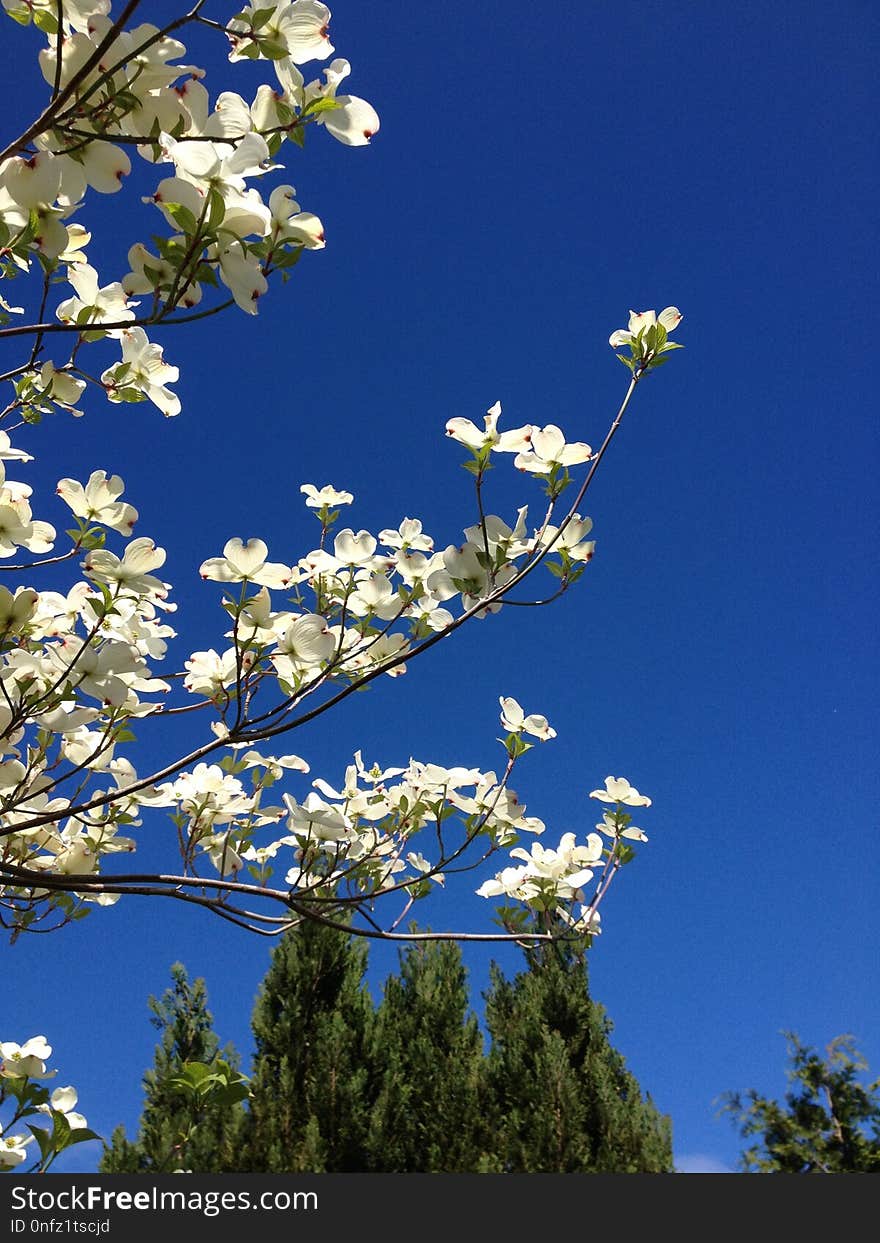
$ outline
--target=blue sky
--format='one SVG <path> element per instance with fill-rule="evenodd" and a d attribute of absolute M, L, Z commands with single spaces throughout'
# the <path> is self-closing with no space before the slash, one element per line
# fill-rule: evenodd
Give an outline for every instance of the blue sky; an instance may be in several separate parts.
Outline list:
<path fill-rule="evenodd" d="M 176 586 L 179 655 L 220 643 L 219 592 L 197 581 L 197 565 L 232 535 L 265 537 L 276 560 L 292 560 L 313 546 L 315 525 L 299 503 L 298 483 L 331 481 L 356 493 L 352 524 L 377 530 L 416 513 L 444 544 L 471 522 L 467 479 L 442 428 L 453 415 L 476 419 L 499 398 L 508 424 L 559 422 L 571 438 L 598 444 L 627 385 L 606 341 L 632 308 L 680 306 L 682 352 L 643 385 L 589 496 L 598 552 L 582 582 L 551 610 L 510 610 L 479 624 L 289 744 L 332 782 L 358 746 L 368 759 L 497 765 L 497 695 L 505 693 L 548 715 L 560 737 L 529 755 L 515 785 L 552 833 L 593 828 L 595 807 L 585 797 L 609 773 L 626 775 L 655 801 L 641 821 L 652 841 L 610 894 L 591 966 L 593 991 L 616 1023 L 616 1042 L 644 1087 L 671 1117 L 683 1166 L 733 1167 L 740 1142 L 712 1103 L 727 1088 L 783 1091 L 784 1027 L 819 1045 L 851 1030 L 876 1070 L 880 1063 L 874 893 L 878 878 L 876 589 L 877 443 L 873 374 L 877 165 L 875 140 L 877 11 L 872 5 L 625 3 L 407 6 L 392 0 L 380 7 L 338 4 L 331 27 L 338 54 L 352 60 L 351 90 L 377 106 L 383 128 L 369 149 L 346 150 L 321 133 L 283 156 L 303 207 L 322 215 L 329 243 L 264 300 L 257 320 L 233 314 L 158 337 L 181 370 L 182 416 L 165 422 L 151 406 L 92 408 L 83 421 L 52 421 L 29 436 L 36 480 L 118 470 L 141 513 L 139 529 L 170 550 L 166 575 Z M 31 937 L 4 951 L 4 1039 L 45 1032 L 92 1125 L 104 1133 L 138 1118 L 140 1074 L 153 1055 L 145 998 L 164 989 L 174 959 L 206 978 L 220 1036 L 249 1052 L 248 1016 L 270 947 L 204 915 L 132 899 L 52 938 Z M 121 273 L 126 247 L 156 224 L 138 205 L 130 227 L 114 199 L 84 213 L 103 243 L 102 278 Z M 4 54 L 12 124 L 40 102 L 28 34 L 6 24 Z M 463 887 L 431 916 L 436 925 L 482 927 L 489 910 Z M 192 43 L 212 89 L 252 89 L 260 71 L 238 73 Z M 541 494 L 511 472 L 495 471 L 493 507 L 505 514 Z M 475 993 L 485 986 L 491 950 L 467 952 Z M 383 947 L 372 954 L 375 983 L 395 960 Z M 145 859 L 170 831 L 156 820 Z"/>

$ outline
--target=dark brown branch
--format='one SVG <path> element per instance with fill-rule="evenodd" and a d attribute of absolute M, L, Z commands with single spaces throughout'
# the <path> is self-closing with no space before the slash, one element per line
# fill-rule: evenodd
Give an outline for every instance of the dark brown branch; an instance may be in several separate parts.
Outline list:
<path fill-rule="evenodd" d="M 48 129 L 80 85 L 100 62 L 104 54 L 114 42 L 126 23 L 140 5 L 141 0 L 128 0 L 127 4 L 92 54 L 87 59 L 66 85 L 53 98 L 37 119 L 15 140 L 0 153 L 0 162 L 20 152 L 35 138 Z"/>

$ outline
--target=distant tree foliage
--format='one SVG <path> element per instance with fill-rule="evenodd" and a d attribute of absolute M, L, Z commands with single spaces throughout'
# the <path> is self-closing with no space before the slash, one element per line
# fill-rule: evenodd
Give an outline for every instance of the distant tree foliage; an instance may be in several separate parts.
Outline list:
<path fill-rule="evenodd" d="M 208 1107 L 180 1159 L 185 1169 L 245 1172 L 672 1172 L 670 1122 L 655 1109 L 610 1042 L 611 1025 L 602 1008 L 590 998 L 585 959 L 560 943 L 527 952 L 528 968 L 508 981 L 495 966 L 486 1000 L 486 1023 L 491 1040 L 489 1052 L 469 1003 L 466 969 L 457 943 L 428 942 L 404 949 L 376 1007 L 365 984 L 367 950 L 364 942 L 310 921 L 280 939 L 255 1004 L 252 1022 L 255 1044 L 248 1108 L 225 1113 Z M 181 1099 L 164 1085 L 189 1057 L 208 1062 L 218 1054 L 201 981 L 190 987 L 180 967 L 162 1003 L 151 1003 L 163 1033 L 153 1070 L 146 1075 L 147 1100 L 137 1143 L 129 1144 L 119 1129 L 102 1167 L 107 1172 L 145 1172 L 171 1168 L 166 1155 L 181 1132 Z"/>
<path fill-rule="evenodd" d="M 185 967 L 180 962 L 171 967 L 172 984 L 158 1000 L 150 996 L 151 1021 L 160 1033 L 152 1069 L 146 1070 L 143 1081 L 145 1100 L 136 1141 L 129 1141 L 122 1126 L 116 1128 L 98 1166 L 102 1173 L 145 1173 L 172 1172 L 181 1167 L 194 1172 L 218 1172 L 237 1168 L 237 1134 L 242 1109 L 215 1097 L 203 1110 L 194 1109 L 191 1101 L 182 1093 L 174 1081 L 188 1063 L 238 1068 L 238 1056 L 231 1046 L 220 1052 L 202 978 L 190 983 Z"/>
<path fill-rule="evenodd" d="M 722 1111 L 731 1114 L 744 1139 L 756 1138 L 756 1142 L 742 1153 L 741 1166 L 747 1172 L 774 1173 L 880 1173 L 880 1080 L 862 1082 L 868 1066 L 851 1035 L 840 1035 L 828 1045 L 824 1057 L 814 1048 L 802 1044 L 794 1033 L 786 1033 L 790 1066 L 786 1074 L 791 1086 L 782 1103 L 759 1095 L 754 1089 L 744 1093 L 727 1093 Z"/>
<path fill-rule="evenodd" d="M 585 959 L 559 944 L 528 951 L 528 969 L 509 981 L 494 967 L 491 987 L 486 997 L 486 1021 L 492 1043 L 488 1058 L 489 1097 L 495 1157 L 506 1172 L 672 1172 L 671 1124 L 640 1091 L 639 1085 L 609 1041 L 612 1026 L 602 1007 L 590 997 Z"/>

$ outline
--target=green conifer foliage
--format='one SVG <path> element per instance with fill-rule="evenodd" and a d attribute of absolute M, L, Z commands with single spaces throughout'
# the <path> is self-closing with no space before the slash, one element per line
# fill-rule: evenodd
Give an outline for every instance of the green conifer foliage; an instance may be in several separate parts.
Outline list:
<path fill-rule="evenodd" d="M 190 985 L 182 966 L 173 968 L 173 987 L 151 1007 L 162 1035 L 153 1067 L 145 1077 L 146 1101 L 137 1140 L 131 1144 L 119 1128 L 101 1166 L 104 1172 L 154 1172 L 179 1168 L 210 1172 L 664 1172 L 672 1169 L 669 1121 L 658 1113 L 609 1042 L 611 1026 L 601 1007 L 590 999 L 584 956 L 559 944 L 528 951 L 528 969 L 508 981 L 495 967 L 485 1015 L 493 1046 L 486 1055 L 478 1022 L 470 1010 L 466 970 L 456 943 L 420 942 L 402 952 L 398 973 L 388 978 L 377 1010 L 364 984 L 367 950 L 363 941 L 310 920 L 280 939 L 255 1004 L 252 1022 L 256 1048 L 248 1107 L 243 1109 L 231 1084 L 225 1105 L 207 1098 L 193 1125 L 193 1105 L 179 1094 L 184 1062 L 220 1065 L 202 980 Z"/>
<path fill-rule="evenodd" d="M 369 1116 L 369 1081 L 368 1044 L 372 1004 L 365 986 L 366 949 L 363 943 L 310 920 L 280 940 L 256 1002 L 252 1022 L 256 1046 L 252 1078 L 252 1097 L 241 1138 L 241 1169 L 256 1172 L 359 1172 L 364 1170 L 364 1142 Z"/>
<path fill-rule="evenodd" d="M 493 1041 L 488 1061 L 489 1113 L 495 1133 L 495 1149 L 506 1172 L 671 1172 L 672 1164 L 670 1122 L 642 1095 L 638 1084 L 609 1040 L 612 1026 L 602 1007 L 590 999 L 585 957 L 559 944 L 529 950 L 528 969 L 509 981 L 493 966 L 491 987 L 486 996 L 486 1022 Z"/>
<path fill-rule="evenodd" d="M 399 975 L 388 978 L 373 1028 L 372 1055 L 374 1079 L 374 1097 L 368 1141 L 370 1170 L 386 1172 L 474 1172 L 487 1167 L 485 1148 L 487 1137 L 482 1106 L 483 1084 L 483 1043 L 476 1018 L 469 1011 L 467 975 L 458 946 L 451 943 L 420 943 L 401 953 Z"/>
<path fill-rule="evenodd" d="M 236 1168 L 236 1138 L 242 1107 L 215 1100 L 199 1110 L 172 1083 L 187 1062 L 217 1064 L 220 1057 L 233 1069 L 238 1066 L 238 1055 L 229 1046 L 220 1053 L 203 979 L 189 981 L 185 967 L 178 962 L 171 967 L 172 984 L 159 999 L 150 997 L 151 1022 L 161 1034 L 152 1069 L 146 1070 L 143 1081 L 145 1100 L 137 1138 L 129 1142 L 122 1126 L 116 1128 L 98 1166 L 102 1173 L 149 1173 L 172 1172 L 181 1167 L 195 1172 L 217 1172 Z"/>

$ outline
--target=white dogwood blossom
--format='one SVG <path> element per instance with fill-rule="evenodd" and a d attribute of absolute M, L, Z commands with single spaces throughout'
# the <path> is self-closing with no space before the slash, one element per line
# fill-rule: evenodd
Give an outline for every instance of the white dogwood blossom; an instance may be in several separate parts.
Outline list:
<path fill-rule="evenodd" d="M 591 792 L 590 797 L 605 803 L 618 803 L 630 806 L 651 806 L 651 799 L 640 794 L 638 790 L 631 786 L 627 779 L 610 776 L 605 779 L 605 790 L 598 789 Z"/>
<path fill-rule="evenodd" d="M 616 330 L 609 339 L 609 344 L 615 348 L 633 343 L 636 338 L 647 329 L 658 323 L 663 326 L 667 333 L 673 331 L 678 325 L 683 317 L 677 307 L 666 307 L 658 316 L 653 310 L 642 312 L 630 311 L 629 321 L 627 329 Z"/>
<path fill-rule="evenodd" d="M 130 534 L 137 520 L 138 514 L 134 507 L 118 500 L 124 489 L 123 480 L 116 474 L 109 478 L 104 470 L 92 472 L 85 487 L 75 480 L 66 478 L 59 481 L 56 491 L 76 516 L 126 534 Z"/>
<path fill-rule="evenodd" d="M 0 1127 L 0 1169 L 12 1169 L 23 1163 L 28 1158 L 27 1145 L 33 1142 L 34 1137 L 30 1135 L 26 1136 L 20 1133 L 15 1135 L 4 1135 Z"/>
<path fill-rule="evenodd" d="M 100 378 L 111 401 L 122 401 L 132 399 L 128 395 L 132 390 L 148 399 L 167 417 L 179 414 L 181 408 L 180 399 L 166 386 L 179 378 L 179 369 L 164 362 L 162 347 L 149 341 L 144 330 L 138 326 L 128 329 L 114 330 L 112 335 L 119 338 L 122 349 L 122 362 L 106 370 Z"/>
<path fill-rule="evenodd" d="M 53 1077 L 58 1073 L 46 1065 L 53 1051 L 43 1036 L 35 1036 L 20 1045 L 11 1041 L 0 1041 L 0 1171 L 20 1170 L 27 1160 L 33 1162 L 25 1173 L 45 1172 L 60 1152 L 74 1144 L 99 1138 L 88 1128 L 87 1119 L 75 1109 L 78 1100 L 75 1088 L 68 1086 L 49 1091 L 42 1081 Z"/>
<path fill-rule="evenodd" d="M 538 714 L 531 714 L 526 716 L 518 702 L 511 697 L 501 697 L 499 701 L 502 709 L 501 716 L 501 722 L 504 728 L 515 734 L 526 733 L 543 741 L 556 737 L 556 731 L 550 726 L 545 716 Z"/>
<path fill-rule="evenodd" d="M 23 1046 L 13 1042 L 0 1042 L 0 1076 L 7 1078 L 27 1077 L 32 1078 L 45 1078 L 57 1072 L 48 1072 L 46 1064 L 51 1055 L 52 1051 L 44 1036 L 31 1037 Z"/>
<path fill-rule="evenodd" d="M 150 572 L 162 566 L 166 559 L 165 550 L 158 547 L 148 537 L 141 537 L 129 542 L 120 558 L 110 550 L 99 549 L 89 553 L 83 563 L 83 569 L 88 577 L 100 583 L 105 583 L 138 595 L 164 597 L 168 586 Z"/>
<path fill-rule="evenodd" d="M 355 498 L 350 492 L 335 489 L 332 485 L 328 484 L 319 489 L 314 484 L 302 484 L 299 491 L 307 497 L 305 503 L 307 507 L 316 509 L 351 504 Z"/>
<path fill-rule="evenodd" d="M 616 355 L 631 371 L 634 383 L 644 374 L 667 360 L 663 357 L 673 350 L 683 348 L 680 344 L 669 341 L 667 336 L 681 323 L 682 313 L 675 307 L 667 307 L 658 316 L 654 311 L 630 312 L 628 328 L 615 331 L 609 338 L 609 343 L 614 349 L 628 345 L 630 353 L 629 358 L 622 354 Z"/>
<path fill-rule="evenodd" d="M 484 428 L 481 432 L 471 420 L 460 417 L 450 419 L 446 425 L 447 435 L 474 450 L 490 448 L 499 452 L 513 452 L 518 453 L 525 450 L 530 443 L 533 429 L 531 425 L 503 432 L 498 431 L 498 424 L 502 411 L 501 402 L 496 402 L 488 411 L 484 420 Z"/>
<path fill-rule="evenodd" d="M 37 1107 L 39 1111 L 48 1115 L 55 1113 L 61 1114 L 71 1130 L 83 1129 L 88 1126 L 86 1118 L 74 1108 L 78 1101 L 78 1094 L 71 1085 L 54 1089 L 48 1102 Z"/>
<path fill-rule="evenodd" d="M 34 388 L 49 402 L 69 411 L 75 416 L 80 417 L 83 412 L 75 408 L 86 387 L 86 381 L 76 378 L 65 371 L 57 369 L 52 361 L 46 361 L 33 377 Z M 45 411 L 48 407 L 44 405 L 40 407 Z"/>
<path fill-rule="evenodd" d="M 135 319 L 134 310 L 129 307 L 127 296 L 120 282 L 113 282 L 101 288 L 96 270 L 86 263 L 68 267 L 68 281 L 74 288 L 76 296 L 66 300 L 58 306 L 56 314 L 61 322 L 96 323 Z"/>
<path fill-rule="evenodd" d="M 631 825 L 621 828 L 614 816 L 604 813 L 602 821 L 596 825 L 596 829 L 605 836 L 613 838 L 617 837 L 642 842 L 647 842 L 648 838 L 644 831 L 636 826 Z"/>
<path fill-rule="evenodd" d="M 513 462 L 517 469 L 537 474 L 549 474 L 554 467 L 568 467 L 588 461 L 593 453 L 590 446 L 582 442 L 566 443 L 563 433 L 557 426 L 551 424 L 542 428 L 534 427 L 531 432 L 529 449 L 518 453 Z"/>
<path fill-rule="evenodd" d="M 222 557 L 211 558 L 202 563 L 199 571 L 202 578 L 225 583 L 250 582 L 269 587 L 285 587 L 296 580 L 295 572 L 287 565 L 267 562 L 268 548 L 262 540 L 254 539 L 244 542 L 236 536 L 225 544 Z"/>
<path fill-rule="evenodd" d="M 547 524 L 541 533 L 538 541 L 542 547 L 551 547 L 557 552 L 564 552 L 573 562 L 589 562 L 595 553 L 595 541 L 583 539 L 591 531 L 593 523 L 590 518 L 582 518 L 576 513 L 565 527 L 558 527 L 552 524 Z"/>

